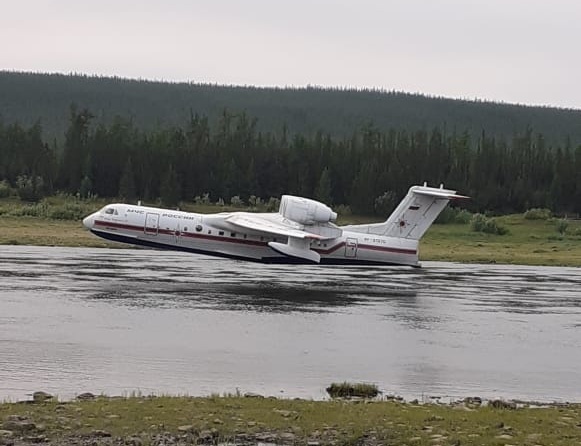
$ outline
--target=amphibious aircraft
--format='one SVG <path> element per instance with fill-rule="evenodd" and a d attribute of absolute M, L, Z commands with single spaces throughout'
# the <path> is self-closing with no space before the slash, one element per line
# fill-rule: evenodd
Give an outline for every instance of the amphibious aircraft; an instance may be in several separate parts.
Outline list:
<path fill-rule="evenodd" d="M 202 214 L 127 204 L 110 204 L 83 219 L 83 224 L 97 236 L 114 241 L 149 247 L 183 251 L 229 258 L 267 263 L 360 264 L 381 264 L 419 266 L 419 240 L 451 199 L 466 198 L 452 190 L 424 186 L 412 186 L 405 197 L 385 222 L 380 223 L 340 226 L 335 225 L 337 215 L 329 206 L 311 199 L 283 194 L 278 213 L 227 212 L 212 214 Z"/>

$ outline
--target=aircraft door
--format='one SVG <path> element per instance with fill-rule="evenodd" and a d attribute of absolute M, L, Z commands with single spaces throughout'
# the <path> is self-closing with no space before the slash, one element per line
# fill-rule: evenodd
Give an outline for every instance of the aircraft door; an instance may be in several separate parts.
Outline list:
<path fill-rule="evenodd" d="M 181 226 L 179 222 L 177 222 L 176 225 L 174 232 L 175 243 L 178 244 L 179 244 L 181 236 Z"/>
<path fill-rule="evenodd" d="M 345 257 L 354 258 L 357 256 L 358 239 L 354 238 L 347 238 L 345 245 Z"/>
<path fill-rule="evenodd" d="M 144 231 L 146 235 L 156 235 L 158 234 L 159 222 L 159 214 L 155 213 L 147 213 L 146 216 Z"/>

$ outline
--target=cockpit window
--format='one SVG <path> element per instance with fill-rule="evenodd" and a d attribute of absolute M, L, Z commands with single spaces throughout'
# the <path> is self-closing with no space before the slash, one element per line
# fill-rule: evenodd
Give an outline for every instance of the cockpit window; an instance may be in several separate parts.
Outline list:
<path fill-rule="evenodd" d="M 105 214 L 112 215 L 118 215 L 118 211 L 116 209 L 112 208 L 109 208 L 105 209 Z"/>

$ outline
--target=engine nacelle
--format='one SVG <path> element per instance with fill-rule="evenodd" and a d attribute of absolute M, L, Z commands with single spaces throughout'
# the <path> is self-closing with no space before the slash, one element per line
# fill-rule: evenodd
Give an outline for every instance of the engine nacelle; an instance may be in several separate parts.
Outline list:
<path fill-rule="evenodd" d="M 282 195 L 279 212 L 282 216 L 289 220 L 305 225 L 311 225 L 319 223 L 327 223 L 336 220 L 337 214 L 330 208 L 322 203 L 310 199 L 287 195 Z"/>

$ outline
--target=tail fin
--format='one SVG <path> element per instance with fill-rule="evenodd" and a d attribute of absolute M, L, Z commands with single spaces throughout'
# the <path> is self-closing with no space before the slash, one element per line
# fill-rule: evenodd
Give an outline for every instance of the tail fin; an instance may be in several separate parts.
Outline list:
<path fill-rule="evenodd" d="M 432 188 L 425 184 L 422 186 L 413 186 L 409 189 L 408 193 L 389 217 L 384 223 L 380 223 L 364 225 L 354 225 L 344 226 L 343 229 L 358 232 L 416 240 L 420 240 L 421 238 L 451 199 L 464 198 L 469 198 L 461 195 L 456 195 L 456 191 L 445 189 L 441 186 L 440 188 Z"/>
<path fill-rule="evenodd" d="M 383 225 L 384 233 L 381 235 L 419 240 L 422 237 L 451 199 L 462 198 L 469 198 L 461 195 L 456 195 L 456 191 L 445 189 L 441 186 L 438 188 L 428 187 L 425 183 L 424 186 L 413 186 L 409 189 L 408 193 Z"/>

